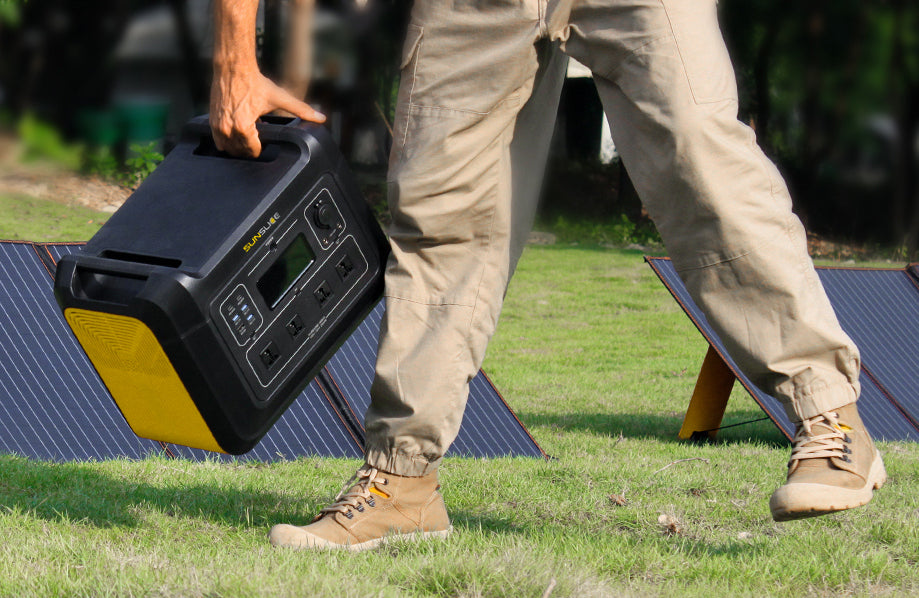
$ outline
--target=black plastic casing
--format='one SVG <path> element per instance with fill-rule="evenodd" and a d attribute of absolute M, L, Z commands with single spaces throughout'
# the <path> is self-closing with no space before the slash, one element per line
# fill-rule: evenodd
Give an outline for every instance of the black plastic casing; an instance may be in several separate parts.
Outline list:
<path fill-rule="evenodd" d="M 219 445 L 228 453 L 239 454 L 250 451 L 380 299 L 389 245 L 329 134 L 321 127 L 294 119 L 288 122 L 262 122 L 257 126 L 263 149 L 260 159 L 235 159 L 215 151 L 207 118 L 199 117 L 185 125 L 179 142 L 159 166 L 86 245 L 81 253 L 62 257 L 56 270 L 55 296 L 62 309 L 76 308 L 137 318 L 151 329 Z M 307 242 L 315 260 L 271 307 L 257 285 L 283 268 L 270 269 L 299 236 Z M 260 317 L 250 326 L 237 326 L 230 321 L 245 306 Z M 274 344 L 275 362 L 260 356 Z M 295 338 L 291 318 L 298 317 L 302 326 Z"/>

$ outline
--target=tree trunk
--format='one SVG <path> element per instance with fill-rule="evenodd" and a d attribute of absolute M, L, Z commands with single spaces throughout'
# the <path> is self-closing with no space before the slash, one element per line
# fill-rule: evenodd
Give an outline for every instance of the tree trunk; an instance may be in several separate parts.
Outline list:
<path fill-rule="evenodd" d="M 199 49 L 194 39 L 188 17 L 187 6 L 187 0 L 168 0 L 174 17 L 180 45 L 180 49 L 184 58 L 183 65 L 187 82 L 194 106 L 206 106 L 209 93 L 206 76 L 200 60 Z"/>
<path fill-rule="evenodd" d="M 315 0 L 289 0 L 288 9 L 288 23 L 284 54 L 281 85 L 295 96 L 301 99 L 305 99 L 308 91 L 312 73 L 313 51 L 313 25 L 315 6 Z"/>

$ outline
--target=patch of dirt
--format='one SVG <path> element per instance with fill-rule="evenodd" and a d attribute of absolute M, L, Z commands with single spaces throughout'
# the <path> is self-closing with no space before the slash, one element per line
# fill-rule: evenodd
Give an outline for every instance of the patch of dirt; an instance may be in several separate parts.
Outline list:
<path fill-rule="evenodd" d="M 893 251 L 871 246 L 831 241 L 811 232 L 807 232 L 808 251 L 812 258 L 830 259 L 843 262 L 882 261 L 891 261 Z"/>
<path fill-rule="evenodd" d="M 105 212 L 113 212 L 124 203 L 132 190 L 117 184 L 102 180 L 98 177 L 83 175 L 66 170 L 57 165 L 41 162 L 23 163 L 20 158 L 20 147 L 14 137 L 7 135 L 0 135 L 0 193 L 19 194 L 55 201 L 67 205 L 78 205 Z"/>

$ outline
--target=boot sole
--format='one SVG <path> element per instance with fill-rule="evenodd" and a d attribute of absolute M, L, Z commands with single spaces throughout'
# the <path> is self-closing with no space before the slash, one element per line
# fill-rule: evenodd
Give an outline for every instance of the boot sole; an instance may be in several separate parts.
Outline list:
<path fill-rule="evenodd" d="M 353 552 L 358 552 L 375 549 L 387 543 L 404 541 L 415 542 L 439 538 L 446 538 L 453 532 L 452 526 L 445 530 L 425 532 L 415 532 L 404 534 L 393 534 L 355 544 L 341 544 L 332 542 L 303 530 L 293 538 L 289 538 L 282 542 L 270 541 L 273 546 L 297 549 L 330 550 L 343 550 Z"/>
<path fill-rule="evenodd" d="M 866 505 L 872 499 L 874 490 L 881 488 L 886 481 L 887 475 L 880 453 L 876 451 L 865 485 L 859 489 L 850 489 L 827 485 L 802 483 L 784 485 L 776 490 L 770 498 L 770 509 L 774 520 L 780 522 L 818 516 Z"/>

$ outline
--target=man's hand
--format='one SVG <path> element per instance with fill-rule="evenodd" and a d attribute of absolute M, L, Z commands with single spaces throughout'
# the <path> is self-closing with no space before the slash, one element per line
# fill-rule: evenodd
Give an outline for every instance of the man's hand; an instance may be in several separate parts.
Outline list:
<path fill-rule="evenodd" d="M 255 125 L 258 117 L 278 109 L 284 110 L 302 119 L 322 123 L 326 117 L 275 84 L 256 69 L 242 68 L 224 70 L 215 67 L 210 99 L 210 123 L 217 148 L 236 156 L 257 157 L 262 150 Z"/>
<path fill-rule="evenodd" d="M 237 156 L 257 157 L 262 151 L 255 124 L 259 116 L 280 108 L 303 119 L 318 122 L 324 122 L 324 116 L 276 85 L 260 73 L 255 56 L 255 24 L 258 0 L 216 0 L 214 4 L 215 37 L 214 50 L 214 75 L 210 100 L 210 123 L 217 148 Z"/>

